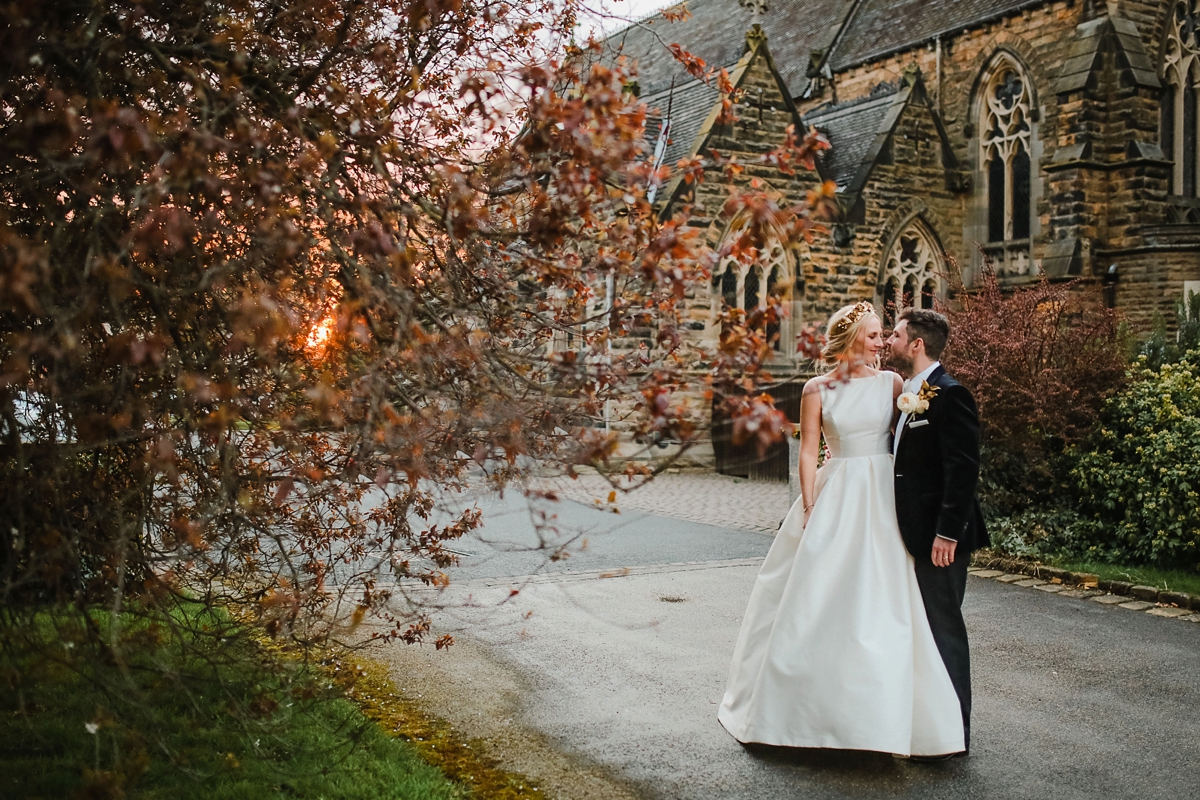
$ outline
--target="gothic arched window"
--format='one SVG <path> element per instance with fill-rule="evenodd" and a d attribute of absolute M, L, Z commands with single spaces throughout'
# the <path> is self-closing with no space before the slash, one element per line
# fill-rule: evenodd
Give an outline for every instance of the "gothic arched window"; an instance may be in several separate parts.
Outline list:
<path fill-rule="evenodd" d="M 712 274 L 713 301 L 729 308 L 748 310 L 765 307 L 769 296 L 774 294 L 786 303 L 792 302 L 792 262 L 788 251 L 777 238 L 771 237 L 752 263 L 745 264 L 732 254 L 723 258 Z M 793 355 L 784 346 L 790 335 L 791 318 L 784 320 L 782 325 L 775 323 L 770 324 L 765 332 L 775 351 L 788 356 Z M 738 226 L 733 226 L 729 237 L 740 235 L 743 230 Z"/>
<path fill-rule="evenodd" d="M 1170 194 L 1196 198 L 1200 183 L 1197 179 L 1197 87 L 1200 81 L 1200 0 L 1189 0 L 1175 7 L 1168 25 L 1163 71 L 1163 90 L 1160 123 L 1160 141 L 1164 154 L 1174 162 Z"/>
<path fill-rule="evenodd" d="M 983 161 L 986 166 L 988 199 L 988 240 L 994 242 L 1027 239 L 1029 235 L 1030 197 L 1030 101 L 1027 81 L 1015 65 L 1006 61 L 992 76 L 984 91 L 982 107 L 981 141 L 983 149 Z"/>
<path fill-rule="evenodd" d="M 984 257 L 990 260 L 998 276 L 1027 276 L 1032 272 L 1031 248 L 1033 233 L 1033 180 L 1037 173 L 1034 116 L 1034 90 L 1026 72 L 1012 54 L 1001 51 L 990 61 L 979 78 L 978 91 L 973 104 L 979 139 L 977 185 L 977 227 L 967 233 L 971 240 L 983 240 Z"/>
<path fill-rule="evenodd" d="M 914 220 L 895 238 L 883 268 L 880 284 L 881 290 L 879 298 L 886 326 L 891 328 L 900 312 L 909 307 L 933 308 L 935 299 L 942 294 L 942 280 L 940 274 L 943 258 L 941 249 L 933 236 L 921 222 Z"/>

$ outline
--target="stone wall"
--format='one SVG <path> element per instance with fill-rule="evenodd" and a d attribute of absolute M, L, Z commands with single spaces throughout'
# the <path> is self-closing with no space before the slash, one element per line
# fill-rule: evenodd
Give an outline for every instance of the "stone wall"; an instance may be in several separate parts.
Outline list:
<path fill-rule="evenodd" d="M 861 193 L 860 207 L 848 213 L 852 246 L 837 248 L 829 237 L 813 244 L 807 284 L 809 304 L 813 312 L 808 321 L 821 322 L 840 306 L 863 299 L 875 300 L 882 266 L 896 236 L 913 220 L 919 219 L 932 231 L 945 251 L 954 254 L 963 251 L 961 222 L 965 200 L 962 193 L 948 188 L 948 171 L 940 133 L 923 87 L 919 84 L 906 87 L 896 101 L 904 105 L 888 145 L 889 157 L 874 166 Z"/>
<path fill-rule="evenodd" d="M 1051 86 L 1056 66 L 1062 64 L 1083 8 L 1081 3 L 1056 2 L 1021 12 L 941 40 L 940 49 L 936 41 L 873 63 L 852 67 L 834 77 L 823 96 L 809 101 L 806 108 L 835 98 L 841 103 L 868 93 L 881 82 L 899 80 L 906 70 L 920 69 L 934 106 L 939 112 L 957 160 L 972 178 L 967 194 L 945 215 L 929 221 L 949 251 L 968 272 L 968 278 L 982 260 L 976 243 L 986 238 L 985 185 L 980 173 L 979 112 L 976 102 L 981 74 L 998 53 L 1006 53 L 1024 67 L 1033 89 L 1035 116 L 1030 122 L 1035 145 L 1033 149 L 1037 175 L 1034 184 L 1033 224 L 1035 260 L 1039 247 L 1044 246 L 1054 210 L 1048 193 L 1044 188 L 1047 176 L 1039 167 L 1052 160 L 1061 138 L 1058 134 L 1059 111 Z M 1067 142 L 1073 142 L 1074 133 L 1067 135 Z"/>
<path fill-rule="evenodd" d="M 789 125 L 802 132 L 803 125 L 781 82 L 767 48 L 749 36 L 751 50 L 732 77 L 739 92 L 734 110 L 736 122 L 731 125 L 710 127 L 701 132 L 707 142 L 700 155 L 719 153 L 722 159 L 739 167 L 733 180 L 726 180 L 723 171 L 711 168 L 698 185 L 668 184 L 663 194 L 672 198 L 670 209 L 692 208 L 689 224 L 713 249 L 718 248 L 734 221 L 722 212 L 732 189 L 764 189 L 782 209 L 805 202 L 809 191 L 820 186 L 817 174 L 800 169 L 792 176 L 761 163 L 763 154 L 778 147 L 785 139 Z M 610 428 L 621 437 L 615 459 L 656 462 L 671 461 L 674 467 L 686 469 L 710 469 L 714 466 L 712 400 L 704 380 L 719 336 L 714 321 L 720 300 L 707 280 L 690 285 L 678 310 L 686 332 L 680 356 L 688 370 L 687 383 L 674 389 L 673 400 L 697 426 L 698 435 L 683 454 L 677 442 L 633 441 L 631 420 L 642 397 L 632 397 L 610 404 Z M 642 328 L 612 340 L 611 346 L 618 355 L 655 348 L 657 330 Z M 769 368 L 783 377 L 795 374 L 798 366 L 786 347 Z M 799 303 L 802 296 L 793 282 L 782 288 L 785 301 Z M 794 264 L 806 262 L 806 254 L 795 252 Z"/>
<path fill-rule="evenodd" d="M 809 191 L 816 188 L 820 181 L 815 173 L 801 170 L 790 176 L 760 162 L 763 154 L 778 147 L 785 139 L 787 128 L 792 125 L 799 131 L 803 129 L 802 123 L 785 97 L 771 64 L 768 52 L 764 51 L 750 62 L 740 85 L 742 92 L 733 110 L 737 121 L 725 129 L 714 130 L 706 148 L 742 166 L 741 172 L 730 183 L 710 174 L 687 198 L 695 206 L 690 225 L 703 229 L 709 246 L 717 247 L 734 221 L 724 216 L 722 210 L 732 187 L 749 190 L 753 181 L 776 198 L 776 204 L 783 208 L 805 202 Z M 689 304 L 689 319 L 699 326 L 702 322 L 710 340 L 714 333 L 709 326 L 713 313 L 711 292 L 698 291 Z M 797 260 L 804 260 L 804 246 L 796 254 Z"/>
<path fill-rule="evenodd" d="M 1163 22 L 1174 2 L 1123 2 L 1119 3 L 1055 2 L 1020 12 L 874 62 L 849 67 L 825 83 L 822 93 L 803 102 L 802 113 L 831 100 L 841 103 L 869 94 L 879 83 L 902 79 L 906 71 L 919 70 L 945 127 L 956 158 L 971 177 L 971 188 L 954 202 L 948 198 L 929 199 L 941 181 L 898 160 L 895 168 L 882 169 L 879 183 L 863 194 L 868 204 L 891 205 L 883 173 L 897 172 L 897 185 L 929 204 L 926 220 L 971 277 L 982 261 L 977 243 L 986 238 L 986 197 L 981 165 L 978 98 L 980 77 L 996 54 L 1005 52 L 1023 67 L 1035 93 L 1035 114 L 1031 121 L 1035 175 L 1033 183 L 1032 258 L 1054 278 L 1097 276 L 1117 262 L 1125 288 L 1117 292 L 1117 302 L 1137 329 L 1143 329 L 1156 311 L 1172 318 L 1174 298 L 1182 293 L 1182 281 L 1200 279 L 1200 256 L 1193 248 L 1159 249 L 1143 235 L 1143 229 L 1167 223 L 1169 166 L 1158 148 L 1159 91 L 1154 73 L 1159 67 Z M 873 236 L 873 225 L 859 225 L 858 236 Z M 863 254 L 857 251 L 837 254 L 857 262 Z M 1131 288 L 1163 283 L 1149 293 Z M 814 271 L 830 269 L 819 262 Z"/>

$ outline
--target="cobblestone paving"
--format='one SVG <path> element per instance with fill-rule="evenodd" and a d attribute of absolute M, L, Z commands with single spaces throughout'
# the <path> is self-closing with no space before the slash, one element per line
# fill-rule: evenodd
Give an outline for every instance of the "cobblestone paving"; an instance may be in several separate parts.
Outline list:
<path fill-rule="evenodd" d="M 630 509 L 712 525 L 772 534 L 777 530 L 789 508 L 789 489 L 786 484 L 754 481 L 713 474 L 663 474 L 646 484 L 630 491 L 617 491 L 614 503 L 607 502 L 613 488 L 604 477 L 592 472 L 581 473 L 576 480 L 565 476 L 536 479 L 530 488 L 554 491 L 565 498 L 590 505 Z"/>

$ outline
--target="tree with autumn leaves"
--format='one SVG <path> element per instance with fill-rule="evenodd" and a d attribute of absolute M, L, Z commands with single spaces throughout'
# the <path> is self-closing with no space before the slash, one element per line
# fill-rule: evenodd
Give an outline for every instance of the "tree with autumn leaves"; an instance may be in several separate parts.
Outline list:
<path fill-rule="evenodd" d="M 0 587 L 8 625 L 45 606 L 160 614 L 184 601 L 235 608 L 273 635 L 320 640 L 340 602 L 389 620 L 389 635 L 419 642 L 432 628 L 423 609 L 397 615 L 387 604 L 397 586 L 445 582 L 456 557 L 444 546 L 481 524 L 474 508 L 441 525 L 429 521 L 436 494 L 483 481 L 496 490 L 518 479 L 528 464 L 611 466 L 614 437 L 596 424 L 609 400 L 634 406 L 634 435 L 690 441 L 695 430 L 678 399 L 688 387 L 730 398 L 761 438 L 777 435 L 782 419 L 766 398 L 747 392 L 767 351 L 764 323 L 781 308 L 770 303 L 760 319 L 731 319 L 701 387 L 688 367 L 678 308 L 689 285 L 703 285 L 714 258 L 688 225 L 687 209 L 661 219 L 649 202 L 645 107 L 628 91 L 622 65 L 592 65 L 568 48 L 576 7 L 500 0 L 190 0 L 25 2 L 4 5 L 0 241 L 0 469 L 3 475 Z M 757 192 L 734 194 L 728 214 L 747 209 L 753 223 L 733 247 L 752 259 L 757 230 L 805 230 L 805 208 L 779 209 Z M 810 167 L 820 140 L 796 135 L 766 159 L 787 169 Z M 657 336 L 653 347 L 617 352 L 610 342 L 649 323 Z M 698 160 L 678 166 L 690 181 L 720 179 L 729 165 Z M 681 52 L 686 67 L 728 88 L 728 79 Z M 111 632 L 94 643 L 116 648 L 120 637 Z"/>

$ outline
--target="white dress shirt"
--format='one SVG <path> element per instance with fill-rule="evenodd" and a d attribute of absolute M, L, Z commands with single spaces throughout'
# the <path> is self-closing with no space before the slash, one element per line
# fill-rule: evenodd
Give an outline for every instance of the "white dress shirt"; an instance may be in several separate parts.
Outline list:
<path fill-rule="evenodd" d="M 921 386 L 937 368 L 941 366 L 939 361 L 935 361 L 928 367 L 904 383 L 903 391 L 916 393 L 919 392 Z M 893 455 L 895 456 L 898 452 L 898 448 L 901 436 L 908 419 L 908 415 L 905 411 L 901 415 L 898 421 L 893 443 Z"/>

